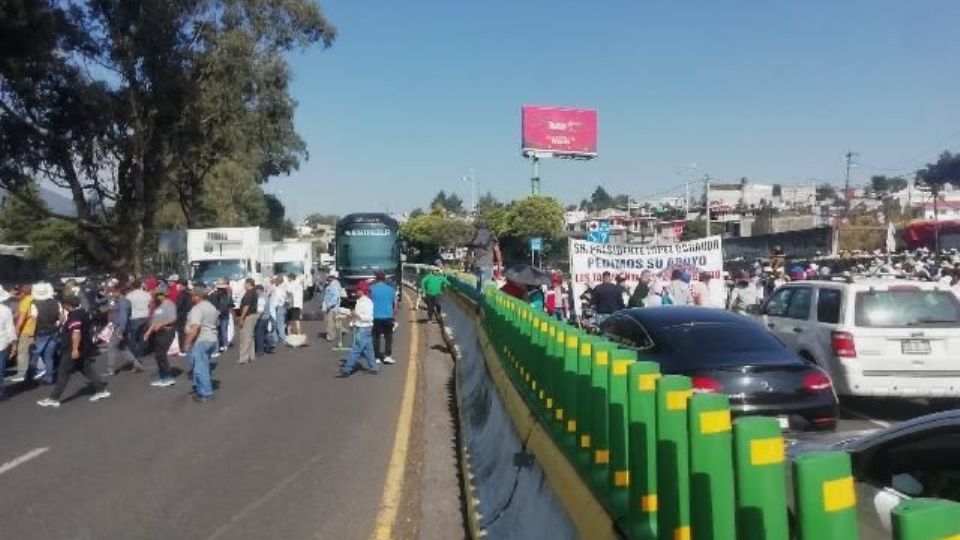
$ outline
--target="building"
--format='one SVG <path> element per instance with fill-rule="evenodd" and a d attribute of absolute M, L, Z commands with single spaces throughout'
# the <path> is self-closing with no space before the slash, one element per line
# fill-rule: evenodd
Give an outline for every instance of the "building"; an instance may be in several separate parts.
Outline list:
<path fill-rule="evenodd" d="M 935 209 L 933 201 L 923 204 L 923 219 L 930 220 L 947 221 L 960 219 L 960 201 L 954 200 L 948 200 L 940 199 Z"/>
<path fill-rule="evenodd" d="M 711 208 L 715 205 L 726 206 L 732 208 L 744 207 L 748 209 L 754 209 L 773 204 L 774 200 L 772 185 L 760 184 L 753 184 L 743 182 L 734 184 L 720 183 L 710 185 L 710 194 Z"/>
<path fill-rule="evenodd" d="M 780 194 L 779 201 L 781 206 L 791 208 L 816 207 L 816 185 L 810 185 L 804 185 L 782 186 L 780 189 Z"/>

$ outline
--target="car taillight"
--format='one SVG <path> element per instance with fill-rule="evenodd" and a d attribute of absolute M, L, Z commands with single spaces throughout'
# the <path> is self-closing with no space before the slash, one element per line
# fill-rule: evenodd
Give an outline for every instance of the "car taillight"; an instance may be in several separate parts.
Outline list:
<path fill-rule="evenodd" d="M 827 375 L 820 372 L 807 374 L 803 379 L 802 385 L 804 390 L 810 392 L 823 392 L 831 389 L 832 385 L 831 381 Z"/>
<path fill-rule="evenodd" d="M 833 353 L 835 356 L 845 358 L 857 358 L 857 353 L 856 346 L 854 340 L 853 335 L 848 332 L 832 332 L 831 337 L 831 341 Z"/>
<path fill-rule="evenodd" d="M 721 392 L 723 388 L 721 383 L 715 379 L 708 377 L 702 377 L 694 376 L 692 379 L 692 388 L 695 393 L 717 393 Z"/>

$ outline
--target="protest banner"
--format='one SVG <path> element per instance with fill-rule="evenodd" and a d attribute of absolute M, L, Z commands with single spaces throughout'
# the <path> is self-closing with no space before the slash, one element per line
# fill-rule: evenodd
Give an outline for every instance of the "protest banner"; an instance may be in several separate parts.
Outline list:
<path fill-rule="evenodd" d="M 709 272 L 715 277 L 720 277 L 723 267 L 721 236 L 712 236 L 706 238 L 666 245 L 631 245 L 603 244 L 574 239 L 570 239 L 570 269 L 575 298 L 580 298 L 588 287 L 602 282 L 602 273 L 607 270 L 613 275 L 622 274 L 626 276 L 628 286 L 632 289 L 639 280 L 642 272 L 649 270 L 659 281 L 668 282 L 672 271 L 676 269 L 689 273 L 694 280 L 701 272 Z"/>

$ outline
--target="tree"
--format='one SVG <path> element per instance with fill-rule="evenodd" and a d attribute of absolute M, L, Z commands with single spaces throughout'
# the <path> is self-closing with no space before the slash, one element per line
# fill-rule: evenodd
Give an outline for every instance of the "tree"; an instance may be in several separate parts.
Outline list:
<path fill-rule="evenodd" d="M 628 206 L 630 202 L 629 196 L 625 194 L 620 194 L 613 197 L 611 207 L 624 208 Z"/>
<path fill-rule="evenodd" d="M 294 101 L 289 98 L 286 52 L 321 41 L 328 47 L 336 34 L 315 3 L 305 0 L 211 0 L 119 2 L 36 0 L 3 4 L 0 28 L 5 53 L 0 57 L 0 185 L 28 204 L 24 186 L 32 179 L 57 185 L 70 193 L 77 215 L 60 217 L 77 225 L 86 253 L 105 267 L 142 272 L 146 242 L 156 223 L 157 214 L 171 198 L 177 202 L 187 225 L 209 219 L 211 210 L 204 195 L 211 179 L 260 183 L 296 168 L 306 149 L 292 127 Z M 51 217 L 51 211 L 34 204 L 35 211 Z"/>
<path fill-rule="evenodd" d="M 440 190 L 436 195 L 430 204 L 430 209 L 435 209 L 439 208 L 445 210 L 447 206 L 447 196 L 444 190 Z"/>
<path fill-rule="evenodd" d="M 589 211 L 598 211 L 610 208 L 612 207 L 614 203 L 613 199 L 605 189 L 601 186 L 597 186 L 590 198 L 588 205 Z"/>
<path fill-rule="evenodd" d="M 0 205 L 0 243 L 23 244 L 31 246 L 31 257 L 46 264 L 49 269 L 61 269 L 89 262 L 87 257 L 77 249 L 79 242 L 79 230 L 74 223 L 54 218 L 48 219 L 38 218 L 37 208 L 46 208 L 46 204 L 39 195 L 39 191 L 34 183 L 30 183 L 23 187 L 23 198 L 7 196 Z"/>
<path fill-rule="evenodd" d="M 488 191 L 480 197 L 477 202 L 477 210 L 478 214 L 494 211 L 498 209 L 503 208 L 503 204 L 495 198 L 491 192 Z"/>
<path fill-rule="evenodd" d="M 410 212 L 409 216 L 410 220 L 418 217 L 424 215 L 424 210 L 418 207 L 417 207 Z"/>
<path fill-rule="evenodd" d="M 870 190 L 875 196 L 881 199 L 888 195 L 899 191 L 907 187 L 908 181 L 900 177 L 889 177 L 882 175 L 873 175 L 870 180 Z"/>
<path fill-rule="evenodd" d="M 407 242 L 421 253 L 426 255 L 423 260 L 433 260 L 442 248 L 464 246 L 469 242 L 475 232 L 472 225 L 463 219 L 445 216 L 440 208 L 436 208 L 433 212 L 410 218 L 401 228 L 401 233 Z"/>
<path fill-rule="evenodd" d="M 464 213 L 463 202 L 461 198 L 456 194 L 453 193 L 446 197 L 446 203 L 444 206 L 444 208 L 448 213 L 458 215 Z"/>
<path fill-rule="evenodd" d="M 562 234 L 564 229 L 564 208 L 557 200 L 550 197 L 540 196 L 530 196 L 513 203 L 507 207 L 503 226 L 504 230 L 500 234 L 521 238 L 542 237 L 547 239 L 556 237 Z"/>
<path fill-rule="evenodd" d="M 831 202 L 837 200 L 837 193 L 835 188 L 829 184 L 825 183 L 820 185 L 816 189 L 816 200 L 819 202 Z"/>
<path fill-rule="evenodd" d="M 334 227 L 341 217 L 335 214 L 326 214 L 314 213 L 307 216 L 304 220 L 305 224 L 312 227 L 316 227 L 322 225 Z"/>

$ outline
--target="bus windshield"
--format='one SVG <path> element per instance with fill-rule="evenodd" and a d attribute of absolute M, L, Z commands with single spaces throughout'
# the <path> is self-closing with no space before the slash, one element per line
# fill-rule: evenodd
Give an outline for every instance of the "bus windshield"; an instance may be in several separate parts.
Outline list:
<path fill-rule="evenodd" d="M 384 231 L 388 234 L 366 234 L 365 231 L 375 229 L 355 229 L 346 231 L 337 241 L 337 246 L 339 262 L 338 267 L 345 270 L 362 270 L 389 269 L 398 265 L 398 237 L 396 233 L 380 227 L 376 232 Z"/>
<path fill-rule="evenodd" d="M 201 282 L 209 285 L 214 283 L 220 278 L 225 278 L 229 281 L 238 281 L 248 277 L 248 273 L 242 260 L 235 259 L 219 260 L 197 261 L 192 263 L 193 271 L 193 280 Z"/>

